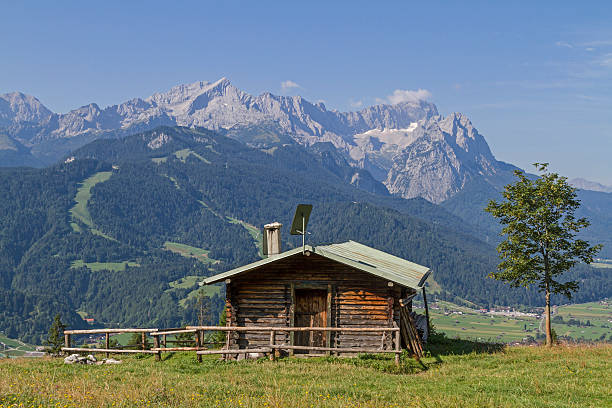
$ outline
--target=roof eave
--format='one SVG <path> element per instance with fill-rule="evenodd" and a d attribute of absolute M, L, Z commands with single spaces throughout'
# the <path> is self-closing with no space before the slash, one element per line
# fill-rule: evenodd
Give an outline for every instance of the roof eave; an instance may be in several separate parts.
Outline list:
<path fill-rule="evenodd" d="M 206 285 L 217 283 L 224 280 L 250 271 L 257 268 L 276 261 L 299 253 L 303 251 L 303 247 L 299 247 L 276 255 L 271 255 L 265 258 L 243 266 L 204 279 L 203 283 Z M 313 248 L 307 244 L 305 249 L 311 252 L 314 252 Z"/>

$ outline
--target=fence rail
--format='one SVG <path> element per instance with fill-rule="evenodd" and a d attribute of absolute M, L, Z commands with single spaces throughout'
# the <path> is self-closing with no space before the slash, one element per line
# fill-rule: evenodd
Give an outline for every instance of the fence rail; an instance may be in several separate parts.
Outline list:
<path fill-rule="evenodd" d="M 272 327 L 242 326 L 188 326 L 184 328 L 159 330 L 160 329 L 141 329 L 137 328 L 119 329 L 65 330 L 65 347 L 61 348 L 64 351 L 106 353 L 108 358 L 109 353 L 135 353 L 156 354 L 156 359 L 161 360 L 161 352 L 186 352 L 195 351 L 199 362 L 203 355 L 220 354 L 226 357 L 238 354 L 261 353 L 268 354 L 271 361 L 279 357 L 282 350 L 287 350 L 291 356 L 295 350 L 334 353 L 395 353 L 395 364 L 398 366 L 401 352 L 400 327 L 388 327 L 356 328 L 346 327 Z M 386 333 L 391 333 L 393 337 L 393 348 L 389 349 L 383 348 L 383 341 L 380 348 L 364 347 L 335 347 L 307 346 L 291 344 L 277 344 L 275 335 L 280 333 L 308 332 L 382 333 L 384 338 Z M 270 336 L 269 344 L 252 348 L 236 349 L 230 349 L 230 334 L 236 332 L 268 332 Z M 141 333 L 141 343 L 142 349 L 136 350 L 119 349 L 110 347 L 110 335 L 118 333 Z M 79 334 L 105 334 L 106 340 L 104 348 L 85 348 L 71 347 L 71 335 Z M 167 340 L 166 335 L 193 334 L 195 347 L 167 347 L 167 343 L 187 343 L 191 340 Z M 226 332 L 226 342 L 205 342 L 205 332 Z M 155 346 L 150 349 L 146 349 L 146 338 L 147 334 L 153 338 Z M 205 344 L 226 344 L 222 349 L 209 349 Z"/>

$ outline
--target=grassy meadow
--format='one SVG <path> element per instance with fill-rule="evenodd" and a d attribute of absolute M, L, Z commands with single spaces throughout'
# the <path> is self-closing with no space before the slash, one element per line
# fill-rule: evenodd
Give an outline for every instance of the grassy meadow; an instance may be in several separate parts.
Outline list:
<path fill-rule="evenodd" d="M 18 340 L 8 338 L 2 333 L 0 333 L 0 359 L 8 357 L 19 357 L 23 356 L 28 352 L 35 351 L 35 347 L 31 345 L 22 342 Z"/>
<path fill-rule="evenodd" d="M 502 348 L 459 341 L 449 347 L 441 346 L 432 350 L 421 364 L 403 356 L 400 370 L 394 367 L 391 357 L 363 356 L 347 359 L 328 358 L 265 360 L 233 362 L 224 362 L 215 357 L 209 357 L 199 364 L 192 353 L 165 355 L 163 362 L 156 362 L 152 356 L 122 357 L 123 364 L 95 366 L 64 365 L 62 359 L 8 359 L 0 361 L 0 407 L 309 407 L 612 407 L 612 345 L 543 348 L 526 346 Z"/>
<path fill-rule="evenodd" d="M 541 320 L 534 317 L 526 316 L 515 317 L 483 314 L 473 309 L 448 302 L 440 301 L 435 303 L 439 309 L 430 308 L 430 318 L 437 331 L 445 333 L 450 338 L 472 339 L 478 341 L 501 342 L 505 343 L 521 341 L 528 336 L 536 338 Z M 578 320 L 583 323 L 590 322 L 590 326 L 578 326 L 555 322 L 551 324 L 558 335 L 570 337 L 575 340 L 594 341 L 600 340 L 603 334 L 607 341 L 612 334 L 612 308 L 608 301 L 578 304 L 566 305 L 555 307 L 555 314 L 562 317 L 566 323 L 571 319 Z M 424 314 L 424 308 L 414 308 L 417 313 Z"/>
<path fill-rule="evenodd" d="M 70 211 L 71 215 L 82 222 L 89 227 L 93 229 L 94 224 L 90 214 L 87 208 L 87 204 L 91 196 L 91 189 L 97 184 L 108 180 L 111 176 L 113 172 L 98 172 L 84 181 L 78 190 L 75 198 L 76 204 Z M 74 224 L 72 228 L 78 228 L 78 224 Z"/>

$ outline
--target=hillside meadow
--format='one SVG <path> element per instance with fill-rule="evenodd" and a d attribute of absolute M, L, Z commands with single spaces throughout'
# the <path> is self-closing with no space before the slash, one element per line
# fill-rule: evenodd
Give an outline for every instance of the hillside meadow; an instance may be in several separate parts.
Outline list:
<path fill-rule="evenodd" d="M 293 358 L 272 362 L 262 359 L 257 361 L 223 362 L 211 356 L 198 364 L 192 354 L 166 355 L 161 363 L 150 357 L 123 357 L 123 364 L 95 366 L 65 365 L 60 358 L 0 360 L 0 407 L 322 407 L 612 407 L 612 345 L 546 347 L 504 347 L 461 342 L 453 346 L 454 353 L 431 350 L 421 364 L 403 356 L 400 369 L 395 368 L 391 359 L 375 356 L 362 356 L 348 359 L 326 358 L 301 359 Z"/>

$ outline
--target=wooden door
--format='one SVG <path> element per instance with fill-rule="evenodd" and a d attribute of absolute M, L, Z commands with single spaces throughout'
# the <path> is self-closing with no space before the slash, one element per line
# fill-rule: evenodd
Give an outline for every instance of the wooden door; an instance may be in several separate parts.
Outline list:
<path fill-rule="evenodd" d="M 299 289 L 295 291 L 295 327 L 326 327 L 327 319 L 327 290 L 311 289 Z M 326 337 L 325 332 L 306 331 L 304 332 L 295 332 L 295 345 L 308 346 L 325 347 L 325 341 Z"/>

